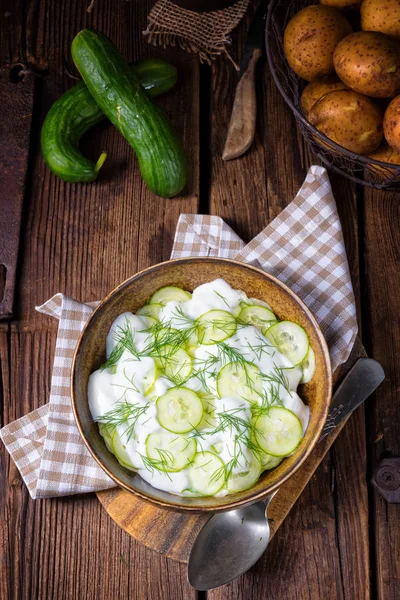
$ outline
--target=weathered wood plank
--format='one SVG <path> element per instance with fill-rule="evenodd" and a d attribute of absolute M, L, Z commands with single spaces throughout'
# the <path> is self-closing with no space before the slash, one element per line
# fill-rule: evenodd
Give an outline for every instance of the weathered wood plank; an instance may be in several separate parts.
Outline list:
<path fill-rule="evenodd" d="M 367 519 L 368 515 L 368 500 L 365 476 L 367 468 L 365 452 L 364 419 L 362 409 L 353 418 L 348 430 L 339 436 L 334 448 L 314 475 L 309 485 L 273 539 L 269 550 L 252 571 L 232 584 L 209 594 L 210 600 L 259 598 L 361 598 L 369 598 L 369 561 Z M 308 153 L 296 131 L 294 118 L 280 96 L 265 64 L 263 71 L 263 82 L 258 86 L 259 108 L 256 140 L 250 152 L 241 158 L 226 164 L 220 158 L 228 124 L 236 77 L 230 66 L 221 63 L 213 67 L 212 116 L 213 125 L 211 145 L 212 159 L 211 211 L 223 217 L 246 239 L 256 234 L 282 210 L 294 197 L 303 181 L 309 161 Z M 332 182 L 342 222 L 356 295 L 359 287 L 357 200 L 354 186 L 333 175 Z M 359 504 L 352 509 L 347 506 L 353 499 Z M 244 36 L 242 31 L 238 44 L 242 45 Z M 357 558 L 350 553 L 357 548 Z M 353 453 L 354 445 L 360 452 Z M 350 452 L 353 459 L 347 460 Z"/>
<path fill-rule="evenodd" d="M 100 299 L 117 284 L 140 268 L 169 257 L 174 229 L 180 212 L 196 212 L 198 204 L 198 59 L 173 50 L 165 51 L 149 47 L 141 37 L 151 3 L 137 0 L 130 2 L 104 0 L 97 2 L 91 15 L 86 14 L 86 0 L 67 3 L 34 0 L 27 5 L 26 22 L 21 10 L 13 19 L 21 27 L 29 62 L 48 73 L 38 89 L 33 135 L 31 183 L 23 232 L 16 320 L 1 333 L 1 368 L 4 403 L 3 424 L 46 402 L 50 385 L 51 365 L 57 323 L 34 312 L 34 307 L 60 290 L 81 300 Z M 177 63 L 181 80 L 176 90 L 160 101 L 181 134 L 188 149 L 191 166 L 191 185 L 180 198 L 173 200 L 154 198 L 143 186 L 133 152 L 113 127 L 101 126 L 84 140 L 84 151 L 94 158 L 105 148 L 109 154 L 101 179 L 90 185 L 70 185 L 60 181 L 48 171 L 40 154 L 39 142 L 40 126 L 51 103 L 73 83 L 65 71 L 74 72 L 69 50 L 73 36 L 86 25 L 92 25 L 110 36 L 129 60 L 162 55 Z M 183 567 L 154 554 L 137 543 L 112 522 L 94 495 L 32 502 L 14 466 L 2 447 L 1 452 L 0 524 L 2 539 L 0 565 L 0 598 L 55 600 L 62 598 L 108 599 L 113 598 L 192 598 L 196 595 L 187 584 Z M 11 50 L 17 57 L 20 49 L 16 46 Z"/>
<path fill-rule="evenodd" d="M 371 466 L 370 477 L 381 458 L 400 456 L 400 384 L 399 365 L 400 343 L 400 300 L 398 292 L 400 288 L 400 251 L 398 229 L 400 214 L 399 194 L 393 193 L 379 193 L 373 190 L 366 190 L 364 212 L 365 234 L 365 280 L 364 285 L 366 317 L 367 344 L 373 356 L 382 362 L 387 378 L 367 406 L 369 443 Z M 382 600 L 394 600 L 398 598 L 400 586 L 400 513 L 398 505 L 389 504 L 373 489 L 371 511 L 372 527 L 375 537 L 376 585 L 375 595 Z"/>

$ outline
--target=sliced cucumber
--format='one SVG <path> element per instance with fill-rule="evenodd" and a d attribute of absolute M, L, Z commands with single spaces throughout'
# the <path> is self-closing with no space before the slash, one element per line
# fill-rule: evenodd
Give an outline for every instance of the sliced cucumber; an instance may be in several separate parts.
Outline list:
<path fill-rule="evenodd" d="M 261 329 L 266 329 L 270 327 L 273 323 L 277 322 L 277 318 L 273 312 L 267 308 L 259 305 L 249 305 L 241 309 L 240 313 L 238 318 L 241 323 L 252 325 Z"/>
<path fill-rule="evenodd" d="M 163 306 L 169 302 L 174 300 L 183 303 L 191 300 L 192 294 L 178 287 L 172 286 L 167 286 L 158 290 L 151 296 L 149 304 L 160 304 Z"/>
<path fill-rule="evenodd" d="M 158 320 L 160 311 L 162 309 L 162 305 L 159 303 L 150 303 L 145 305 L 138 310 L 136 314 L 142 316 L 151 317 Z"/>
<path fill-rule="evenodd" d="M 229 312 L 222 310 L 211 310 L 200 316 L 197 320 L 197 331 L 199 344 L 210 345 L 217 342 L 220 342 L 232 336 L 236 332 L 237 326 L 235 317 Z"/>
<path fill-rule="evenodd" d="M 99 430 L 100 434 L 103 438 L 105 443 L 108 450 L 113 453 L 112 440 L 112 436 L 110 430 L 104 423 L 98 423 Z"/>
<path fill-rule="evenodd" d="M 246 467 L 243 471 L 231 473 L 227 481 L 227 488 L 230 493 L 234 493 L 248 489 L 254 485 L 258 480 L 261 474 L 262 470 L 261 464 L 259 459 L 253 454 Z"/>
<path fill-rule="evenodd" d="M 143 393 L 144 395 L 148 395 L 151 391 L 153 387 L 158 376 L 158 371 L 155 361 L 151 369 L 144 375 L 143 380 Z"/>
<path fill-rule="evenodd" d="M 130 470 L 136 471 L 137 470 L 132 463 L 129 455 L 126 449 L 127 444 L 133 444 L 136 449 L 136 443 L 132 438 L 124 443 L 121 438 L 119 431 L 115 429 L 112 439 L 112 444 L 113 452 L 116 457 L 122 466 Z"/>
<path fill-rule="evenodd" d="M 212 453 L 207 451 L 196 453 L 192 463 L 188 469 L 188 476 L 192 489 L 204 496 L 210 496 L 215 494 L 223 487 L 225 480 L 225 471 L 224 464 L 219 457 Z"/>
<path fill-rule="evenodd" d="M 190 355 L 183 349 L 179 349 L 174 352 L 174 348 L 170 346 L 166 346 L 162 351 L 162 355 L 159 359 L 159 362 L 161 369 L 167 378 L 171 380 L 176 385 L 180 385 L 186 381 L 191 375 L 193 368 L 193 361 Z"/>
<path fill-rule="evenodd" d="M 166 394 L 157 399 L 157 418 L 160 425 L 170 432 L 177 433 L 185 433 L 189 432 L 198 426 L 203 416 L 203 403 L 197 394 L 188 388 L 180 387 L 169 388 Z"/>
<path fill-rule="evenodd" d="M 241 364 L 235 362 L 231 362 L 224 366 L 220 371 L 217 378 L 217 392 L 220 397 L 237 397 L 242 398 L 252 403 L 257 402 L 262 391 L 262 380 L 259 368 L 255 365 L 249 363 Z"/>
<path fill-rule="evenodd" d="M 293 452 L 299 444 L 303 436 L 303 429 L 300 421 L 294 413 L 282 407 L 271 407 L 266 415 L 259 416 L 255 424 L 255 436 L 260 447 L 268 454 L 282 457 L 287 456 Z"/>
<path fill-rule="evenodd" d="M 316 363 L 315 362 L 315 354 L 312 348 L 310 346 L 308 352 L 305 358 L 302 362 L 300 366 L 303 371 L 302 379 L 301 377 L 300 383 L 303 384 L 310 382 L 315 372 Z"/>
<path fill-rule="evenodd" d="M 274 456 L 264 453 L 262 453 L 261 458 L 260 456 L 261 460 L 262 470 L 270 470 L 276 467 L 282 462 L 283 458 L 281 457 Z"/>
<path fill-rule="evenodd" d="M 271 326 L 265 334 L 268 339 L 276 346 L 279 351 L 291 361 L 294 366 L 302 362 L 306 356 L 309 348 L 309 339 L 304 329 L 294 322 L 288 321 L 283 321 Z"/>
<path fill-rule="evenodd" d="M 196 452 L 196 442 L 194 438 L 174 434 L 164 431 L 159 431 L 149 435 L 146 440 L 146 450 L 147 456 L 153 464 L 155 470 L 167 472 L 176 472 L 185 468 L 192 460 Z"/>
<path fill-rule="evenodd" d="M 234 308 L 231 309 L 231 314 L 236 318 L 238 317 L 242 309 L 242 307 L 240 304 Z"/>
<path fill-rule="evenodd" d="M 207 428 L 214 428 L 218 426 L 218 422 L 215 412 L 216 414 L 215 398 L 211 395 L 204 392 L 198 391 L 197 394 L 200 398 L 202 402 L 203 406 L 203 416 L 198 428 L 200 430 Z M 218 454 L 220 452 L 215 452 Z"/>

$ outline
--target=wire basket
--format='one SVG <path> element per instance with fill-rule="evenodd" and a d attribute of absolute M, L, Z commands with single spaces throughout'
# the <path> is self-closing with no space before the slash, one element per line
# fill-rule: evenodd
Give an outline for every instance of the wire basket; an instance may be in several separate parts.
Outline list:
<path fill-rule="evenodd" d="M 311 0 L 271 0 L 268 11 L 266 26 L 266 51 L 270 70 L 276 84 L 286 103 L 290 106 L 302 134 L 314 155 L 327 167 L 358 184 L 388 190 L 400 191 L 400 166 L 378 161 L 363 155 L 356 154 L 339 145 L 327 137 L 307 121 L 303 114 L 301 106 L 301 95 L 306 83 L 295 74 L 290 67 L 285 57 L 283 46 L 283 33 L 288 22 L 299 10 L 316 2 Z"/>

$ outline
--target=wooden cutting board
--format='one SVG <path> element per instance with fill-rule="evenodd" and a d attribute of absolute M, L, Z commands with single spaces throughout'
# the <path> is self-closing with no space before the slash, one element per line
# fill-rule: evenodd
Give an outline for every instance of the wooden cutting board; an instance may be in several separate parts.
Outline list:
<path fill-rule="evenodd" d="M 201 514 L 189 515 L 159 508 L 138 498 L 133 494 L 120 488 L 114 488 L 110 490 L 98 492 L 97 496 L 103 506 L 112 519 L 129 534 L 144 545 L 174 560 L 187 563 L 192 545 L 198 533 L 210 516 Z M 315 447 L 311 455 L 298 471 L 284 484 L 271 502 L 268 512 L 271 529 L 271 537 L 275 534 L 297 500 L 346 423 L 347 419 Z M 351 355 L 346 363 L 337 369 L 334 375 L 334 388 L 339 384 L 347 372 L 360 357 L 365 357 L 366 353 L 359 339 L 357 339 Z"/>

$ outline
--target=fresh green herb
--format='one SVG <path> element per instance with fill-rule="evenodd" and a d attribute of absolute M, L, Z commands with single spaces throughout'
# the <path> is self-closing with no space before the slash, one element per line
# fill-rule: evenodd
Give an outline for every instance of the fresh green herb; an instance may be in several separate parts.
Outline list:
<path fill-rule="evenodd" d="M 122 425 L 127 425 L 124 434 L 126 438 L 128 442 L 133 435 L 135 427 L 140 417 L 144 415 L 151 404 L 148 401 L 145 405 L 141 404 L 132 404 L 123 399 L 116 407 L 97 419 L 97 421 L 103 424 L 106 430 L 110 435 L 116 428 Z"/>
<path fill-rule="evenodd" d="M 117 364 L 126 349 L 137 361 L 141 358 L 135 346 L 134 339 L 134 334 L 132 331 L 132 327 L 127 317 L 124 326 L 118 326 L 114 334 L 114 338 L 116 342 L 116 346 L 115 346 L 106 362 L 102 365 L 101 370 L 108 368 L 114 368 Z"/>
<path fill-rule="evenodd" d="M 276 384 L 278 387 L 281 386 L 291 395 L 290 387 L 289 386 L 289 382 L 286 376 L 283 371 L 286 369 L 279 367 L 274 363 L 273 367 L 273 372 L 267 373 L 261 373 L 261 377 L 263 380 L 273 384 Z"/>
<path fill-rule="evenodd" d="M 144 466 L 153 476 L 156 470 L 163 473 L 172 481 L 169 471 L 173 464 L 174 460 L 172 453 L 164 449 L 156 449 L 159 455 L 158 459 L 151 458 L 146 455 L 142 455 L 141 453 L 138 453 L 142 460 Z"/>
<path fill-rule="evenodd" d="M 226 306 L 230 309 L 230 306 L 225 297 L 217 291 L 215 290 L 213 290 L 216 295 L 222 299 Z"/>
<path fill-rule="evenodd" d="M 284 406 L 282 401 L 279 395 L 279 387 L 275 386 L 271 383 L 269 386 L 268 390 L 264 388 L 260 394 L 261 400 L 261 405 L 254 405 L 252 408 L 252 414 L 254 418 L 257 418 L 268 414 L 271 407 L 274 406 Z"/>

